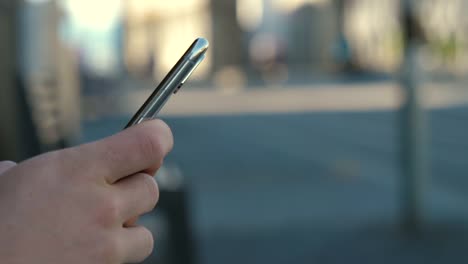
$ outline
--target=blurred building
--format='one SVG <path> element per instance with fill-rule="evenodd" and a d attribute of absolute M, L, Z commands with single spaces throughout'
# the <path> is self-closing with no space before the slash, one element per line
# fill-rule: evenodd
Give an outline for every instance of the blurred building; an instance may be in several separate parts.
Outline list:
<path fill-rule="evenodd" d="M 55 1 L 24 1 L 19 7 L 19 18 L 20 24 L 17 29 L 19 42 L 18 49 L 19 73 L 25 89 L 26 95 L 41 144 L 47 149 L 59 147 L 70 144 L 77 139 L 80 129 L 80 95 L 77 63 L 77 59 L 73 51 L 63 44 L 59 36 L 59 25 L 62 13 Z"/>
<path fill-rule="evenodd" d="M 199 36 L 211 39 L 211 15 L 208 0 L 188 0 L 158 1 L 134 0 L 126 0 L 124 3 L 124 9 L 123 18 L 125 26 L 124 51 L 125 62 L 129 72 L 136 74 L 146 73 L 150 72 L 154 77 L 159 78 L 163 77 L 177 61 L 190 44 Z M 207 56 L 207 58 L 194 75 L 194 78 L 199 78 L 207 74 L 211 66 L 211 56 Z"/>
<path fill-rule="evenodd" d="M 279 0 L 275 0 L 270 3 L 271 12 L 276 18 L 270 18 L 269 25 L 274 24 L 276 29 L 279 30 L 286 44 L 287 60 L 289 66 L 295 70 L 316 71 L 323 71 L 329 69 L 334 63 L 333 52 L 333 48 L 338 37 L 339 30 L 337 22 L 338 12 L 334 1 L 328 0 L 299 0 L 293 1 Z M 284 26 L 279 25 L 273 21 L 278 19 L 283 22 Z"/>
<path fill-rule="evenodd" d="M 208 38 L 212 45 L 205 61 L 195 73 L 193 78 L 207 80 L 213 78 L 217 87 L 227 84 L 245 85 L 246 76 L 257 78 L 265 72 L 276 78 L 288 78 L 288 72 L 299 72 L 306 76 L 314 72 L 335 71 L 340 64 L 352 63 L 365 71 L 382 72 L 392 72 L 398 68 L 402 58 L 402 35 L 399 13 L 399 0 L 213 0 L 165 1 L 121 0 L 117 6 L 108 12 L 112 19 L 99 19 L 99 10 L 107 6 L 102 4 L 90 11 L 90 4 L 77 0 L 66 0 L 75 3 L 68 8 L 99 24 L 106 20 L 116 21 L 110 38 L 105 41 L 114 43 L 109 47 L 102 38 L 91 35 L 80 35 L 80 39 L 87 39 L 96 49 L 92 56 L 84 52 L 83 56 L 95 58 L 94 62 L 113 61 L 120 74 L 122 68 L 135 75 L 161 79 L 175 63 L 195 37 L 202 36 Z M 462 10 L 467 9 L 465 1 L 453 0 L 416 1 L 421 19 L 430 17 L 424 25 L 429 37 L 427 64 L 433 69 L 458 71 L 468 67 L 467 39 L 464 28 L 466 22 Z"/>
<path fill-rule="evenodd" d="M 122 56 L 121 37 L 123 30 L 121 21 L 122 5 L 122 0 L 102 0 L 95 2 L 91 1 L 73 0 L 59 0 L 66 15 L 61 18 L 62 32 L 66 41 L 80 52 L 80 58 L 81 72 L 91 78 L 114 78 L 122 75 Z"/>
<path fill-rule="evenodd" d="M 329 67 L 333 62 L 333 46 L 338 34 L 338 29 L 336 21 L 337 11 L 333 1 L 314 1 L 306 0 L 289 2 L 277 0 L 234 1 L 230 0 L 200 0 L 163 2 L 157 1 L 127 0 L 124 6 L 125 41 L 124 48 L 126 65 L 131 73 L 151 73 L 158 78 L 165 75 L 193 39 L 198 36 L 208 37 L 212 45 L 207 59 L 196 73 L 200 77 L 211 73 L 216 76 L 225 72 L 242 77 L 242 72 L 256 67 L 258 63 L 267 63 L 271 56 L 292 68 L 313 70 Z M 234 79 L 228 77 L 227 80 L 235 81 Z"/>
<path fill-rule="evenodd" d="M 338 13 L 335 1 L 329 0 L 297 0 L 293 1 L 279 0 L 256 0 L 252 1 L 237 0 L 237 12 L 238 22 L 243 30 L 244 49 L 248 50 L 248 58 L 246 68 L 254 70 L 253 75 L 260 75 L 266 81 L 270 83 L 276 83 L 285 81 L 290 78 L 307 78 L 312 73 L 328 71 L 335 66 L 334 47 L 339 37 L 339 29 L 337 21 Z"/>

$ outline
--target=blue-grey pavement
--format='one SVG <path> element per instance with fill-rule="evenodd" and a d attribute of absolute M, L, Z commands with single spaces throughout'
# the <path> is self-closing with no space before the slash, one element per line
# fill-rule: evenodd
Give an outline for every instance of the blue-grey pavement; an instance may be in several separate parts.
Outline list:
<path fill-rule="evenodd" d="M 347 112 L 276 114 L 261 114 L 164 118 L 172 128 L 175 138 L 175 147 L 164 164 L 178 167 L 186 179 L 190 194 L 190 205 L 197 249 L 197 258 L 201 264 L 262 263 L 467 263 L 468 257 L 468 106 L 430 111 L 431 176 L 426 181 L 427 188 L 424 211 L 426 218 L 425 232 L 417 236 L 408 236 L 399 229 L 399 206 L 398 113 L 393 111 Z M 98 139 L 119 131 L 130 117 L 125 116 L 85 122 L 83 126 L 83 141 Z"/>

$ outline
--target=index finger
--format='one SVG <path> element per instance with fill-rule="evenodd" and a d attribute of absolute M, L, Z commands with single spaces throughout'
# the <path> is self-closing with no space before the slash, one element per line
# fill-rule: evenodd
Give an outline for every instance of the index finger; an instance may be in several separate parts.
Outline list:
<path fill-rule="evenodd" d="M 135 126 L 128 128 L 121 132 L 107 138 L 91 143 L 82 146 L 77 150 L 82 158 L 81 163 L 82 168 L 89 169 L 96 177 L 104 177 L 108 183 L 113 183 L 124 177 L 146 170 L 155 170 L 161 166 L 163 159 L 172 148 L 173 144 L 173 137 L 170 129 L 162 120 L 150 120 Z"/>

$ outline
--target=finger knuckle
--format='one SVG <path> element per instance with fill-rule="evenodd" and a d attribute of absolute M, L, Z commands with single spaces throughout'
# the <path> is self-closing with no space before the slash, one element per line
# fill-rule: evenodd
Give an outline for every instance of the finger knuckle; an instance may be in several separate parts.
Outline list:
<path fill-rule="evenodd" d="M 115 198 L 109 195 L 108 197 L 102 199 L 101 203 L 100 201 L 100 206 L 98 206 L 97 221 L 99 226 L 107 227 L 112 226 L 117 222 L 119 215 L 119 204 L 118 199 Z"/>

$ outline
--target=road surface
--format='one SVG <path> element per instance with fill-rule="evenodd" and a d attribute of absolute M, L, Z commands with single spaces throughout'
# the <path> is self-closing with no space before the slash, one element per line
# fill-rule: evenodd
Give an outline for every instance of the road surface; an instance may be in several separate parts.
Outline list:
<path fill-rule="evenodd" d="M 197 260 L 202 264 L 275 263 L 462 263 L 468 261 L 466 246 L 468 242 L 468 133 L 468 105 L 458 105 L 431 110 L 431 176 L 426 183 L 428 188 L 425 211 L 427 223 L 426 232 L 418 237 L 407 237 L 399 231 L 398 160 L 398 113 L 390 105 L 387 109 L 309 110 L 289 112 L 237 113 L 185 115 L 167 115 L 163 117 L 172 128 L 175 138 L 175 147 L 165 163 L 168 167 L 177 167 L 185 178 L 190 194 L 190 204 L 197 249 Z M 83 126 L 84 141 L 100 138 L 120 130 L 130 116 L 120 113 L 119 116 L 86 121 Z"/>

